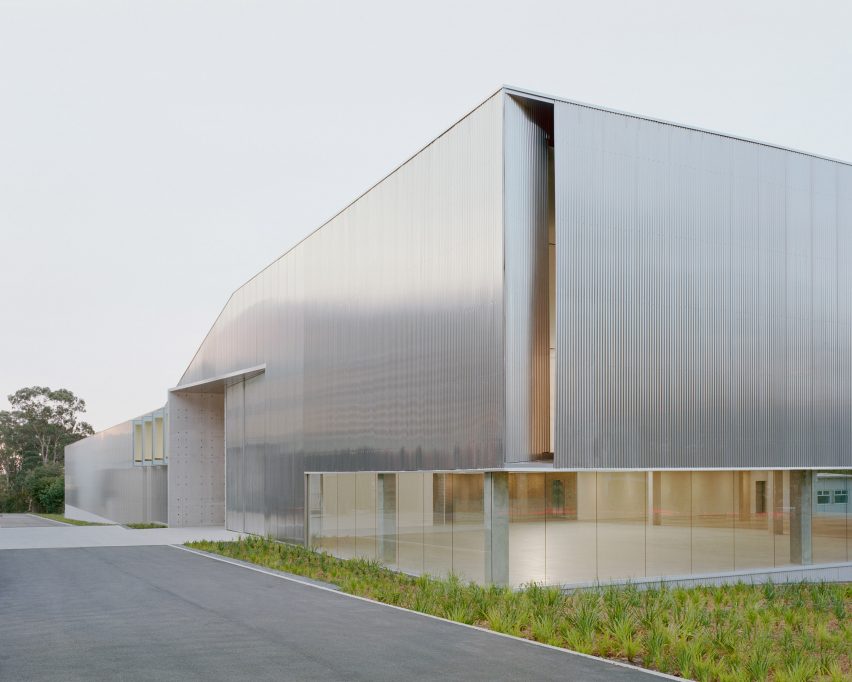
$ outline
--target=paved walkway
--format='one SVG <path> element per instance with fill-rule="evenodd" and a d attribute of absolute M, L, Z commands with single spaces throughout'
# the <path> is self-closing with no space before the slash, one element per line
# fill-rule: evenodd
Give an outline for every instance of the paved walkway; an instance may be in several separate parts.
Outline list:
<path fill-rule="evenodd" d="M 42 527 L 65 527 L 66 524 L 32 514 L 25 514 L 0 514 L 0 529 L 5 528 Z"/>
<path fill-rule="evenodd" d="M 102 526 L 77 526 L 67 525 L 29 514 L 0 514 L 0 550 L 15 549 L 33 549 L 164 545 L 181 544 L 195 540 L 234 540 L 241 535 L 218 527 L 130 529 L 118 525 Z"/>
<path fill-rule="evenodd" d="M 368 602 L 202 556 L 174 547 L 91 548 L 0 551 L 0 679 L 17 680 L 381 680 L 653 680 L 647 673 Z"/>

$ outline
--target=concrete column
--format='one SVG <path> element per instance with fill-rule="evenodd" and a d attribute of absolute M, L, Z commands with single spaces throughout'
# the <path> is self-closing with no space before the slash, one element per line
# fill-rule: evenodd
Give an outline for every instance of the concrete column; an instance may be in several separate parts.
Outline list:
<path fill-rule="evenodd" d="M 812 486 L 813 471 L 790 471 L 790 559 L 792 564 L 812 565 Z"/>
<path fill-rule="evenodd" d="M 509 492 L 508 473 L 504 472 L 485 473 L 484 484 L 485 528 L 486 535 L 485 548 L 485 581 L 501 585 L 509 585 Z"/>
<path fill-rule="evenodd" d="M 210 525 L 223 526 L 225 519 L 224 395 L 219 393 L 170 392 L 169 397 L 169 434 L 168 495 L 168 526 L 177 527 Z"/>

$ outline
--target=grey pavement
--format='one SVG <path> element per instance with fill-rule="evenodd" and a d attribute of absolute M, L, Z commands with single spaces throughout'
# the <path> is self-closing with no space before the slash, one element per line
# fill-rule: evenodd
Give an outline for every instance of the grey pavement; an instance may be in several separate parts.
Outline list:
<path fill-rule="evenodd" d="M 97 526 L 75 526 L 55 522 L 32 515 L 19 514 L 15 515 L 4 515 L 0 521 L 0 550 L 15 549 L 77 548 L 86 547 L 105 547 L 182 544 L 194 540 L 231 540 L 239 538 L 240 534 L 225 530 L 220 527 L 161 528 L 149 529 L 129 529 L 119 525 Z"/>
<path fill-rule="evenodd" d="M 32 514 L 20 513 L 22 514 L 0 514 L 0 528 L 20 528 L 43 527 L 67 527 L 67 524 L 48 519 Z"/>
<path fill-rule="evenodd" d="M 0 679 L 7 680 L 606 680 L 652 680 L 650 674 L 357 599 L 166 546 L 0 550 Z"/>

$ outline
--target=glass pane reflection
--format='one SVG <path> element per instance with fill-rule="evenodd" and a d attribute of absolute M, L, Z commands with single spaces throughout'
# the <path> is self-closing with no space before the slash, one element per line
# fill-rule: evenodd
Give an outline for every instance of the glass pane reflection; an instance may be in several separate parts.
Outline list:
<path fill-rule="evenodd" d="M 812 547 L 814 563 L 828 563 L 845 562 L 847 558 L 847 513 L 850 475 L 843 473 L 817 472 L 811 475 L 813 488 L 812 497 Z"/>
<path fill-rule="evenodd" d="M 703 573 L 734 570 L 734 471 L 694 471 L 692 477 L 692 572 L 699 574 Z"/>
<path fill-rule="evenodd" d="M 545 570 L 545 547 L 546 543 L 545 522 L 545 473 L 530 474 L 518 473 L 509 475 L 509 576 L 510 584 L 515 586 L 531 582 L 545 583 L 546 579 Z"/>
<path fill-rule="evenodd" d="M 596 522 L 596 474 L 583 472 L 545 474 L 546 526 L 545 549 L 546 553 L 546 581 L 551 584 L 594 582 L 597 578 L 596 549 L 597 545 Z"/>
<path fill-rule="evenodd" d="M 423 536 L 424 558 L 424 572 L 434 576 L 445 577 L 452 573 L 452 537 L 453 495 L 452 491 L 453 481 L 453 474 L 435 473 L 424 475 L 424 523 Z"/>
<path fill-rule="evenodd" d="M 483 582 L 485 578 L 485 530 L 484 507 L 484 474 L 453 474 L 452 565 L 453 572 L 466 580 Z"/>
<path fill-rule="evenodd" d="M 401 472 L 397 475 L 398 521 L 398 552 L 399 570 L 413 574 L 423 573 L 424 500 L 423 498 L 424 474 L 417 472 L 410 473 Z"/>
<path fill-rule="evenodd" d="M 598 574 L 600 580 L 644 577 L 645 570 L 646 472 L 597 472 L 597 514 Z"/>
<path fill-rule="evenodd" d="M 650 473 L 648 480 L 650 508 L 647 529 L 647 540 L 646 559 L 648 576 L 682 575 L 691 573 L 692 567 L 692 545 L 692 489 L 691 472 L 675 471 L 656 471 Z"/>

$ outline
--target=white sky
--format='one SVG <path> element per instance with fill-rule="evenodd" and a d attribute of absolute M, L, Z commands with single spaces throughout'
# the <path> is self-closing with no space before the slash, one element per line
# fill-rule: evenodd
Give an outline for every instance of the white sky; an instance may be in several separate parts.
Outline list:
<path fill-rule="evenodd" d="M 852 161 L 852 3 L 811 1 L 613 2 L 315 2 L 184 0 L 0 0 L 0 410 L 8 393 L 33 383 L 70 388 L 88 401 L 88 418 L 98 430 L 162 405 L 231 292 L 504 83 L 610 107 L 744 136 Z"/>

